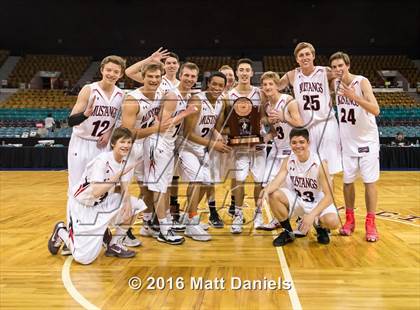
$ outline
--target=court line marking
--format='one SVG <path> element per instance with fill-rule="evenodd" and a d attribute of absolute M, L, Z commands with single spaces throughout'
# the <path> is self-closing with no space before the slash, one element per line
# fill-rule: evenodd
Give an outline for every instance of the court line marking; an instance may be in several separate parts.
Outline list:
<path fill-rule="evenodd" d="M 291 288 L 288 292 L 289 296 L 292 306 L 293 309 L 302 309 L 302 307 L 296 290 L 295 285 L 288 266 L 286 258 L 284 254 L 283 249 L 282 247 L 275 247 L 279 259 L 280 265 L 283 275 L 286 278 L 282 280 L 290 281 L 291 283 Z M 268 205 L 264 200 L 263 206 L 269 221 L 270 223 L 273 219 L 271 213 L 268 207 Z M 274 230 L 272 231 L 273 239 L 277 236 L 277 232 L 278 231 Z"/>
<path fill-rule="evenodd" d="M 72 282 L 70 274 L 70 269 L 73 258 L 72 256 L 69 256 L 65 261 L 62 268 L 62 281 L 64 285 L 64 286 L 71 297 L 85 309 L 94 310 L 99 310 L 100 308 L 90 302 L 81 294 L 79 292 L 75 287 Z"/>

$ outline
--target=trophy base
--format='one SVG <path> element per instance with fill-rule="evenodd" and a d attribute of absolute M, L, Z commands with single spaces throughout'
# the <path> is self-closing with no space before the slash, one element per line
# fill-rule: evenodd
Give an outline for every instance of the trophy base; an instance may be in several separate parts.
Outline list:
<path fill-rule="evenodd" d="M 234 138 L 230 139 L 229 144 L 229 145 L 233 146 L 246 145 L 253 145 L 260 144 L 261 142 L 261 138 L 256 136 L 239 137 L 235 136 Z"/>

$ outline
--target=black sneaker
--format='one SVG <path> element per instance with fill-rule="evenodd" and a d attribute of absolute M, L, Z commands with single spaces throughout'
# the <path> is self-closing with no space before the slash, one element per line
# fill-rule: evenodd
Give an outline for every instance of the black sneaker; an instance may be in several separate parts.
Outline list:
<path fill-rule="evenodd" d="M 182 244 L 185 240 L 185 238 L 181 236 L 176 235 L 172 229 L 169 229 L 167 234 L 165 235 L 162 234 L 162 232 L 159 232 L 159 235 L 157 239 L 160 243 L 161 242 L 174 245 L 178 245 Z"/>
<path fill-rule="evenodd" d="M 173 220 L 179 222 L 180 218 L 180 205 L 179 203 L 175 203 L 177 204 L 170 205 L 170 212 L 172 216 Z"/>
<path fill-rule="evenodd" d="M 106 252 L 105 251 L 105 256 L 110 257 L 127 258 L 131 258 L 135 256 L 136 254 L 136 252 L 128 249 L 124 246 L 122 245 L 121 240 L 121 238 L 118 242 L 108 246 Z"/>
<path fill-rule="evenodd" d="M 134 236 L 132 232 L 132 228 L 130 227 L 127 231 L 126 235 L 123 240 L 123 245 L 129 247 L 137 247 L 142 245 L 142 242 Z"/>
<path fill-rule="evenodd" d="M 277 238 L 273 240 L 273 245 L 276 246 L 283 246 L 294 241 L 295 237 L 293 234 L 285 230 L 282 232 L 281 232 Z"/>
<path fill-rule="evenodd" d="M 52 255 L 56 255 L 58 252 L 60 248 L 63 243 L 62 239 L 59 237 L 58 232 L 61 229 L 65 229 L 65 225 L 64 222 L 60 221 L 55 224 L 53 231 L 48 241 L 48 249 Z"/>
<path fill-rule="evenodd" d="M 63 256 L 68 256 L 72 255 L 72 253 L 70 249 L 68 248 L 66 244 L 64 244 L 61 250 L 60 254 Z"/>
<path fill-rule="evenodd" d="M 217 212 L 213 212 L 215 213 L 211 213 L 209 217 L 209 223 L 212 227 L 217 228 L 223 228 L 224 226 L 224 224 L 222 220 Z"/>
<path fill-rule="evenodd" d="M 315 226 L 315 228 L 317 232 L 317 237 L 318 243 L 323 244 L 329 244 L 330 240 L 329 235 L 329 230 L 321 227 L 322 226 Z"/>
<path fill-rule="evenodd" d="M 233 217 L 235 214 L 235 205 L 233 205 L 231 204 L 228 211 L 228 214 Z"/>

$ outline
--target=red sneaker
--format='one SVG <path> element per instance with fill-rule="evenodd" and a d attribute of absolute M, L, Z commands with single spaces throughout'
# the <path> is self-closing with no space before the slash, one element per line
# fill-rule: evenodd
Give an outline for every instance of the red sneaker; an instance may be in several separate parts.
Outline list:
<path fill-rule="evenodd" d="M 346 236 L 350 236 L 354 231 L 355 227 L 355 223 L 354 212 L 347 212 L 346 210 L 346 223 L 341 227 L 339 231 L 341 235 Z"/>
<path fill-rule="evenodd" d="M 367 216 L 366 219 L 365 224 L 366 236 L 366 240 L 369 242 L 375 242 L 379 240 L 379 236 L 376 227 L 375 222 L 375 218 L 373 217 Z"/>

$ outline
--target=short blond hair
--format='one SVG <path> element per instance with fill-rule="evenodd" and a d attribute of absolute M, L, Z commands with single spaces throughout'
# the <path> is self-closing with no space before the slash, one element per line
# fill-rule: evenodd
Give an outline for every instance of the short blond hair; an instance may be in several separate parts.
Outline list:
<path fill-rule="evenodd" d="M 111 63 L 110 62 L 120 66 L 121 68 L 121 72 L 124 72 L 126 67 L 126 60 L 119 56 L 113 55 L 112 55 L 105 57 L 101 62 L 100 69 L 102 70 L 107 63 Z"/>
<path fill-rule="evenodd" d="M 344 63 L 348 66 L 350 65 L 350 58 L 348 54 L 340 51 L 338 51 L 330 56 L 329 60 L 330 64 L 331 64 L 333 60 L 342 59 L 343 59 Z"/>
<path fill-rule="evenodd" d="M 186 68 L 190 69 L 191 70 L 196 70 L 198 75 L 199 73 L 199 69 L 198 65 L 194 64 L 196 63 L 188 62 L 186 62 L 182 64 L 179 71 L 181 76 L 183 73 L 183 69 Z"/>
<path fill-rule="evenodd" d="M 315 49 L 313 45 L 307 42 L 299 42 L 295 48 L 294 53 L 295 58 L 296 58 L 300 50 L 304 49 L 305 48 L 309 48 L 311 51 L 314 57 L 315 57 Z"/>
<path fill-rule="evenodd" d="M 222 66 L 217 70 L 220 72 L 223 70 L 230 70 L 234 71 L 232 67 L 228 65 L 224 65 Z"/>
<path fill-rule="evenodd" d="M 272 71 L 268 71 L 264 73 L 263 73 L 260 79 L 261 84 L 265 79 L 272 79 L 276 85 L 280 85 L 280 75 L 279 77 L 278 73 Z"/>
<path fill-rule="evenodd" d="M 162 73 L 160 74 L 163 75 L 164 69 L 164 67 L 162 63 L 160 62 L 149 62 L 151 63 L 146 63 L 141 69 L 141 74 L 143 78 L 144 78 L 147 71 L 154 71 L 158 70 Z"/>

